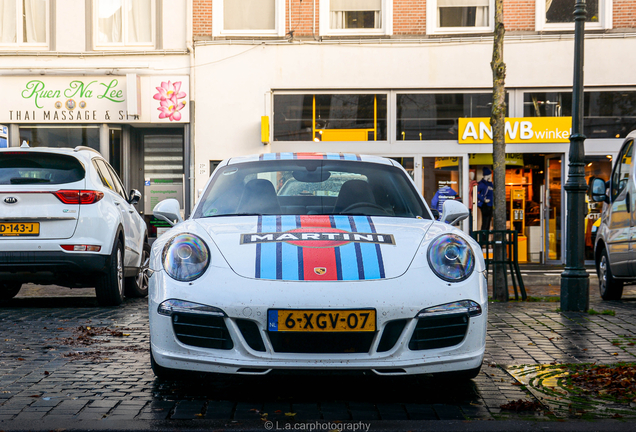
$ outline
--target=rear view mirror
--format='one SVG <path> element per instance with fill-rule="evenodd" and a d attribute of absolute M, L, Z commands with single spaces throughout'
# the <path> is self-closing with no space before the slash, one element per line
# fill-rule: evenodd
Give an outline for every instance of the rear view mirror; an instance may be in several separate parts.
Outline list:
<path fill-rule="evenodd" d="M 160 202 L 154 207 L 153 212 L 153 216 L 158 219 L 162 220 L 169 223 L 172 226 L 183 221 L 180 212 L 180 207 L 179 203 L 176 199 L 170 198 Z"/>
<path fill-rule="evenodd" d="M 449 224 L 454 225 L 469 217 L 469 210 L 464 204 L 459 201 L 453 200 L 446 200 L 443 204 L 443 208 L 442 212 L 441 221 Z"/>
<path fill-rule="evenodd" d="M 591 193 L 590 193 L 592 201 L 597 202 L 609 202 L 609 198 L 606 193 L 606 182 L 601 178 L 593 178 L 590 187 Z"/>

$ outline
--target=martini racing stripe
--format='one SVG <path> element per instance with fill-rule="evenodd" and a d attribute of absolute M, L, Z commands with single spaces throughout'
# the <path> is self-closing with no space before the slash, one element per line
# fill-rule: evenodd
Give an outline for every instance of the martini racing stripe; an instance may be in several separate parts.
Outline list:
<path fill-rule="evenodd" d="M 310 159 L 323 160 L 347 160 L 360 161 L 361 159 L 359 155 L 347 153 L 297 153 L 285 152 L 283 153 L 267 153 L 259 155 L 259 160 L 291 160 L 302 159 L 306 160 Z"/>
<path fill-rule="evenodd" d="M 313 215 L 309 216 L 262 216 L 258 217 L 257 231 L 271 236 L 275 233 L 298 233 L 303 231 L 320 232 L 322 228 L 333 240 L 334 247 L 329 247 L 329 242 L 321 241 L 318 246 L 313 246 L 311 241 L 294 240 L 264 241 L 255 244 L 256 250 L 255 277 L 262 279 L 297 281 L 304 280 L 343 280 L 347 281 L 381 279 L 386 277 L 383 263 L 381 243 L 354 241 L 344 243 L 342 239 L 336 240 L 337 232 L 349 233 L 347 237 L 354 237 L 351 233 L 376 233 L 372 218 L 365 216 L 348 216 L 344 215 L 324 216 Z M 360 236 L 367 237 L 371 234 L 360 234 Z M 377 233 L 377 237 L 388 236 Z"/>

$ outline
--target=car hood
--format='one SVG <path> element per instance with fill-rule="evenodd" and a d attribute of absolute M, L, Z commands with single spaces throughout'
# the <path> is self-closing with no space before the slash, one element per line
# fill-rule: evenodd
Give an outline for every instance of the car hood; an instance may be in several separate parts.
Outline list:
<path fill-rule="evenodd" d="M 432 225 L 432 221 L 420 219 L 338 215 L 334 216 L 242 216 L 196 219 L 197 223 L 209 234 L 229 265 L 238 275 L 248 278 L 290 281 L 345 281 L 393 278 L 404 274 L 409 267 L 426 233 Z"/>

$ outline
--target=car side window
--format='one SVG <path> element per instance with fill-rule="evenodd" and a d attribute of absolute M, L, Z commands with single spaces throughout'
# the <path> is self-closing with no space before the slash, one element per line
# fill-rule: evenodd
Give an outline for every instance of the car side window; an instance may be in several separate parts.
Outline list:
<path fill-rule="evenodd" d="M 633 141 L 629 141 L 619 154 L 612 177 L 612 200 L 613 202 L 626 186 L 630 176 L 630 170 L 632 159 Z"/>
<path fill-rule="evenodd" d="M 102 160 L 97 159 L 93 159 L 93 163 L 99 176 L 101 181 L 104 186 L 114 191 L 115 191 L 112 179 L 108 170 Z"/>
<path fill-rule="evenodd" d="M 128 200 L 127 195 L 127 194 L 123 185 L 117 174 L 111 166 L 107 165 L 107 168 L 111 175 L 115 189 L 119 195 L 120 194 L 125 200 Z"/>

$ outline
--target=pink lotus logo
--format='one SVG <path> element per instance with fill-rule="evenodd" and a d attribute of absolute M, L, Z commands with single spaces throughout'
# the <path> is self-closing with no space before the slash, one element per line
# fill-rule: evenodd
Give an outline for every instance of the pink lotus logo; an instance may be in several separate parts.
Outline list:
<path fill-rule="evenodd" d="M 162 82 L 160 87 L 155 88 L 159 91 L 152 97 L 160 102 L 160 105 L 157 109 L 161 112 L 158 117 L 161 119 L 167 118 L 171 121 L 179 121 L 181 118 L 181 114 L 179 111 L 185 107 L 187 101 L 179 101 L 179 99 L 183 99 L 187 96 L 185 92 L 180 91 L 181 85 L 181 81 L 172 83 L 170 81 L 166 82 Z"/>

